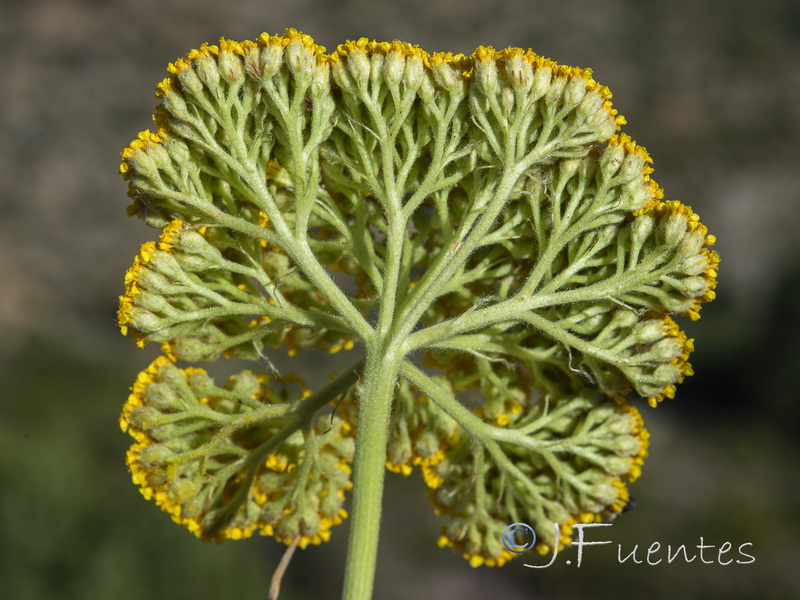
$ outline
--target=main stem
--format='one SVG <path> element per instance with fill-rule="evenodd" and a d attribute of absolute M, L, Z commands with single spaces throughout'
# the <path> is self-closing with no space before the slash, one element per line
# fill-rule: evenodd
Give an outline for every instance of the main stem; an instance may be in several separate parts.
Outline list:
<path fill-rule="evenodd" d="M 377 556 L 389 423 L 393 397 L 401 359 L 394 350 L 379 343 L 368 346 L 363 379 L 360 386 L 354 472 L 354 498 L 343 593 L 343 600 L 369 600 L 372 596 Z"/>

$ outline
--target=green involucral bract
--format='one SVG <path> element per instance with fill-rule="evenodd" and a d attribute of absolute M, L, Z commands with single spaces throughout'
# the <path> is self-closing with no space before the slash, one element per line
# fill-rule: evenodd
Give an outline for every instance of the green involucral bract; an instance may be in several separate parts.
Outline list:
<path fill-rule="evenodd" d="M 435 53 L 405 43 L 347 42 L 330 55 L 307 36 L 289 29 L 284 35 L 202 47 L 168 66 L 169 77 L 157 87 L 156 132 L 145 131 L 121 154 L 134 214 L 163 231 L 159 240 L 145 244 L 127 273 L 117 321 L 139 344 L 161 343 L 165 355 L 140 375 L 122 415 L 122 426 L 137 439 L 127 461 L 144 494 L 202 539 L 242 538 L 257 531 L 285 542 L 320 543 L 343 518 L 353 458 L 353 521 L 344 595 L 367 598 L 371 589 L 385 468 L 406 475 L 419 466 L 435 511 L 447 519 L 438 543 L 464 554 L 471 564 L 501 565 L 513 555 L 502 545 L 501 532 L 512 521 L 532 524 L 543 553 L 569 542 L 572 524 L 609 518 L 623 508 L 648 450 L 640 413 L 623 397 L 631 391 L 655 404 L 675 394 L 676 385 L 692 372 L 688 360 L 693 345 L 670 315 L 697 318 L 701 303 L 713 299 L 718 260 L 712 237 L 687 205 L 664 200 L 646 151 L 618 130 L 626 121 L 611 107 L 609 90 L 592 79 L 591 71 L 562 66 L 527 50 L 479 48 L 470 56 Z M 256 375 L 245 371 L 220 388 L 200 369 L 172 364 L 237 356 L 269 363 L 270 352 L 319 348 L 333 353 L 359 346 L 365 357 L 313 395 L 296 375 Z"/>

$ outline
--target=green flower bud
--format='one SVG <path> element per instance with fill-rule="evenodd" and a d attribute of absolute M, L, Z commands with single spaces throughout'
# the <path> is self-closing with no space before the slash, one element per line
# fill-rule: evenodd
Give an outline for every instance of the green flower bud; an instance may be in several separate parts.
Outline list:
<path fill-rule="evenodd" d="M 685 217 L 681 215 L 670 215 L 658 225 L 658 235 L 662 244 L 666 246 L 672 246 L 676 245 L 686 232 L 686 228 L 687 222 Z"/>
<path fill-rule="evenodd" d="M 678 253 L 679 256 L 690 256 L 697 255 L 702 247 L 705 245 L 705 234 L 700 231 L 690 231 L 685 234 L 679 246 Z"/>
<path fill-rule="evenodd" d="M 162 384 L 151 384 L 146 389 L 144 393 L 144 398 L 147 405 L 151 406 L 160 411 L 169 411 L 182 409 L 184 405 L 175 392 L 170 386 Z"/>
<path fill-rule="evenodd" d="M 690 309 L 693 303 L 693 299 L 682 296 L 669 295 L 659 299 L 668 313 L 682 313 Z"/>
<path fill-rule="evenodd" d="M 425 79 L 425 67 L 420 57 L 416 56 L 407 56 L 404 77 L 404 81 L 407 87 L 411 89 L 415 89 L 419 88 Z"/>
<path fill-rule="evenodd" d="M 134 306 L 131 310 L 130 321 L 131 325 L 136 329 L 143 332 L 150 332 L 158 330 L 161 327 L 162 319 L 151 312 L 140 308 L 138 306 Z"/>
<path fill-rule="evenodd" d="M 389 53 L 384 64 L 384 78 L 387 84 L 392 87 L 398 87 L 402 79 L 405 69 L 405 58 L 402 53 L 394 51 Z"/>
<path fill-rule="evenodd" d="M 645 214 L 636 217 L 631 226 L 632 241 L 637 247 L 641 247 L 644 244 L 645 240 L 651 236 L 655 228 L 655 220 L 651 215 Z"/>
<path fill-rule="evenodd" d="M 145 268 L 143 268 L 137 272 L 137 281 L 141 286 L 143 288 L 156 294 L 166 294 L 171 292 L 175 287 L 168 279 L 161 274 L 153 270 Z"/>
<path fill-rule="evenodd" d="M 236 411 L 239 406 L 239 401 L 234 400 L 230 398 L 219 399 L 215 406 L 216 411 L 222 414 L 232 414 Z"/>
<path fill-rule="evenodd" d="M 284 55 L 282 48 L 273 46 L 265 46 L 261 51 L 261 58 L 260 71 L 262 74 L 262 81 L 272 77 L 280 70 L 283 65 Z"/>
<path fill-rule="evenodd" d="M 613 419 L 617 416 L 618 412 L 614 406 L 610 404 L 604 404 L 591 410 L 586 417 L 584 424 L 586 425 L 607 423 L 609 421 L 613 423 Z"/>
<path fill-rule="evenodd" d="M 513 90 L 509 88 L 504 88 L 501 93 L 500 102 L 503 110 L 508 116 L 513 111 L 515 100 L 515 96 Z"/>
<path fill-rule="evenodd" d="M 680 370 L 675 366 L 671 364 L 662 364 L 657 367 L 652 376 L 653 380 L 659 383 L 663 387 L 667 385 L 671 385 L 679 379 L 681 375 Z M 667 350 L 664 354 L 667 357 L 671 355 L 674 347 Z"/>
<path fill-rule="evenodd" d="M 387 458 L 389 462 L 395 465 L 407 464 L 412 457 L 413 451 L 411 440 L 405 422 L 401 422 L 393 433 L 390 440 L 387 452 Z"/>
<path fill-rule="evenodd" d="M 506 65 L 506 70 L 515 90 L 526 94 L 530 92 L 534 82 L 533 71 L 531 64 L 526 61 L 522 56 L 516 55 L 509 60 Z"/>
<path fill-rule="evenodd" d="M 605 459 L 604 466 L 609 474 L 615 476 L 623 476 L 630 472 L 631 468 L 631 459 L 629 458 L 618 456 L 610 456 Z"/>
<path fill-rule="evenodd" d="M 313 72 L 313 79 L 311 85 L 312 92 L 317 98 L 315 101 L 316 108 L 320 110 L 323 106 L 328 107 L 328 111 L 332 113 L 335 109 L 335 103 L 329 98 L 327 94 L 330 88 L 330 70 L 328 65 L 318 65 Z"/>
<path fill-rule="evenodd" d="M 630 212 L 635 212 L 643 209 L 652 198 L 652 191 L 649 186 L 645 184 L 643 180 L 639 179 L 635 179 L 624 186 L 628 196 L 619 207 Z"/>
<path fill-rule="evenodd" d="M 566 522 L 569 518 L 569 514 L 565 507 L 560 504 L 556 504 L 556 505 L 549 507 L 550 511 L 550 515 L 553 522 L 561 524 Z M 537 536 L 539 533 L 537 530 Z"/>
<path fill-rule="evenodd" d="M 304 536 L 313 536 L 320 532 L 321 526 L 321 520 L 319 515 L 316 510 L 309 507 L 299 513 L 300 528 Z"/>
<path fill-rule="evenodd" d="M 600 171 L 605 179 L 609 179 L 613 178 L 619 170 L 625 159 L 625 149 L 618 145 L 611 145 L 603 151 L 600 160 Z"/>
<path fill-rule="evenodd" d="M 595 333 L 602 327 L 606 319 L 605 311 L 602 313 L 585 317 L 574 323 L 567 326 L 572 330 L 582 335 L 587 335 Z"/>
<path fill-rule="evenodd" d="M 253 47 L 246 50 L 242 59 L 244 72 L 251 77 L 256 79 L 260 79 L 260 76 L 263 71 L 262 62 L 262 48 L 257 47 Z"/>
<path fill-rule="evenodd" d="M 369 60 L 364 51 L 351 51 L 347 58 L 347 67 L 357 87 L 362 88 L 368 84 L 371 72 Z"/>
<path fill-rule="evenodd" d="M 164 143 L 153 143 L 148 145 L 146 151 L 148 155 L 153 161 L 158 169 L 163 170 L 167 170 L 173 167 L 172 161 L 170 156 L 163 144 Z"/>
<path fill-rule="evenodd" d="M 533 76 L 532 95 L 534 99 L 538 99 L 544 96 L 550 88 L 552 76 L 552 71 L 548 68 L 544 67 L 540 67 L 533 70 Z"/>
<path fill-rule="evenodd" d="M 667 362 L 671 361 L 680 356 L 682 349 L 682 344 L 675 338 L 671 337 L 667 337 L 655 343 L 648 352 L 649 355 L 660 361 Z"/>
<path fill-rule="evenodd" d="M 343 501 L 338 496 L 336 492 L 339 487 L 337 486 L 336 488 L 332 488 L 321 498 L 319 510 L 321 515 L 326 516 L 329 518 L 335 515 L 338 515 L 339 511 L 342 507 Z"/>
<path fill-rule="evenodd" d="M 190 118 L 190 113 L 188 112 L 187 105 L 181 94 L 174 90 L 170 90 L 164 95 L 163 100 L 164 106 L 169 113 L 177 119 L 186 120 Z"/>
<path fill-rule="evenodd" d="M 228 83 L 233 83 L 242 79 L 244 74 L 240 57 L 229 51 L 225 50 L 221 50 L 218 59 L 219 71 L 223 79 Z"/>
<path fill-rule="evenodd" d="M 171 158 L 172 162 L 180 168 L 186 164 L 191 162 L 192 156 L 186 143 L 174 136 L 169 136 L 164 141 L 164 145 Z"/>
<path fill-rule="evenodd" d="M 175 119 L 170 122 L 170 131 L 175 134 L 176 137 L 186 138 L 190 138 L 195 134 L 192 127 L 186 122 Z M 190 162 L 188 163 L 184 163 L 180 165 L 182 169 L 197 168 Z"/>
<path fill-rule="evenodd" d="M 564 159 L 559 166 L 559 175 L 562 180 L 568 180 L 574 177 L 585 161 L 578 159 Z"/>
<path fill-rule="evenodd" d="M 331 70 L 331 76 L 336 85 L 342 90 L 350 95 L 356 95 L 356 90 L 353 79 L 348 70 L 348 61 L 343 60 L 332 64 L 330 68 Z"/>
<path fill-rule="evenodd" d="M 177 259 L 181 268 L 182 269 L 187 272 L 201 272 L 216 268 L 220 264 L 211 262 L 201 255 L 195 254 L 178 254 Z"/>
<path fill-rule="evenodd" d="M 296 512 L 289 515 L 281 521 L 277 528 L 277 531 L 283 539 L 292 540 L 301 534 L 300 521 L 300 515 Z"/>
<path fill-rule="evenodd" d="M 608 431 L 619 437 L 619 443 L 621 444 L 628 439 L 633 439 L 628 437 L 632 430 L 634 425 L 633 419 L 629 413 L 621 413 L 615 410 L 613 418 L 609 419 L 607 426 Z M 617 446 L 622 450 L 623 446 Z M 626 450 L 623 454 L 628 454 Z M 637 450 L 638 448 L 638 441 L 637 443 Z"/>
<path fill-rule="evenodd" d="M 160 178 L 158 170 L 158 166 L 153 158 L 144 150 L 136 150 L 129 155 L 127 160 L 138 176 L 155 181 Z"/>
<path fill-rule="evenodd" d="M 564 103 L 566 109 L 574 108 L 580 104 L 584 98 L 586 93 L 586 81 L 582 79 L 576 78 L 571 80 L 565 85 L 564 96 Z"/>
<path fill-rule="evenodd" d="M 193 393 L 198 397 L 206 397 L 214 394 L 216 389 L 214 382 L 208 374 L 203 371 L 195 371 L 187 376 L 187 382 Z"/>
<path fill-rule="evenodd" d="M 231 380 L 233 384 L 230 390 L 235 394 L 246 397 L 252 397 L 256 395 L 261 386 L 259 379 L 252 373 L 248 371 L 243 371 Z"/>
<path fill-rule="evenodd" d="M 694 298 L 701 296 L 708 290 L 708 284 L 705 278 L 698 276 L 694 276 L 692 277 L 685 277 L 676 284 L 679 290 L 688 296 Z"/>
<path fill-rule="evenodd" d="M 486 96 L 492 96 L 498 92 L 498 74 L 496 64 L 494 60 L 486 60 L 484 61 L 477 61 L 475 65 L 475 71 L 476 81 L 482 93 Z"/>
<path fill-rule="evenodd" d="M 150 427 L 147 427 L 149 435 L 158 442 L 164 442 L 175 437 L 178 433 L 178 427 L 172 424 L 165 424 L 154 426 L 151 422 Z"/>
<path fill-rule="evenodd" d="M 617 450 L 623 455 L 628 456 L 632 456 L 638 453 L 641 449 L 641 444 L 638 439 L 629 435 L 627 436 L 621 436 L 617 443 Z M 628 473 L 630 469 L 630 462 L 628 462 L 628 469 L 619 473 L 621 475 Z M 631 431 L 628 428 L 627 432 L 619 432 L 622 433 L 626 433 Z"/>
<path fill-rule="evenodd" d="M 165 447 L 175 454 L 179 454 L 187 452 L 193 449 L 191 439 L 186 437 L 180 438 L 172 438 L 163 442 L 164 447 Z"/>
<path fill-rule="evenodd" d="M 212 93 L 217 92 L 220 83 L 219 68 L 217 62 L 213 58 L 206 56 L 202 56 L 195 61 L 194 68 L 199 78 Z"/>
<path fill-rule="evenodd" d="M 462 96 L 465 92 L 465 83 L 459 72 L 450 65 L 443 63 L 439 63 L 434 66 L 433 71 L 434 79 L 439 86 L 456 96 Z"/>
<path fill-rule="evenodd" d="M 196 96 L 202 96 L 204 87 L 203 83 L 198 76 L 194 69 L 186 69 L 179 72 L 177 76 L 183 88 Z"/>
<path fill-rule="evenodd" d="M 181 360 L 193 362 L 212 360 L 221 354 L 225 347 L 218 343 L 204 341 L 195 337 L 184 337 L 175 341 L 173 345 L 173 350 L 176 356 Z"/>
<path fill-rule="evenodd" d="M 625 328 L 633 327 L 638 322 L 639 318 L 635 313 L 630 311 L 620 310 L 613 315 L 610 327 Z"/>
<path fill-rule="evenodd" d="M 579 175 L 582 180 L 587 181 L 594 179 L 597 171 L 597 165 L 594 161 L 590 161 L 582 160 L 579 169 Z"/>
<path fill-rule="evenodd" d="M 587 118 L 586 125 L 596 129 L 596 135 L 597 139 L 602 140 L 608 139 L 615 134 L 617 127 L 616 121 L 608 115 L 604 108 L 603 110 L 597 112 L 594 117 Z"/>
<path fill-rule="evenodd" d="M 620 495 L 620 490 L 617 486 L 613 485 L 610 481 L 606 480 L 605 482 L 595 485 L 592 489 L 592 494 L 602 505 L 609 506 L 616 502 Z"/>
<path fill-rule="evenodd" d="M 207 511 L 208 500 L 205 494 L 198 494 L 200 495 L 190 496 L 181 504 L 182 513 L 188 516 L 195 517 L 201 515 Z M 212 527 L 215 515 L 208 514 L 208 518 L 204 519 L 204 526 L 208 528 Z"/>
<path fill-rule="evenodd" d="M 176 258 L 171 253 L 165 252 L 155 252 L 149 262 L 150 268 L 164 275 L 169 279 L 179 279 L 182 270 Z"/>
<path fill-rule="evenodd" d="M 140 430 L 148 430 L 158 425 L 162 419 L 161 413 L 154 408 L 146 406 L 141 406 L 133 409 L 130 413 L 129 420 L 132 426 Z"/>
<path fill-rule="evenodd" d="M 619 174 L 622 179 L 626 181 L 636 180 L 638 182 L 642 176 L 642 171 L 645 164 L 644 160 L 640 155 L 633 153 L 626 156 L 622 162 Z"/>
<path fill-rule="evenodd" d="M 145 466 L 152 466 L 166 463 L 174 457 L 175 453 L 164 445 L 162 444 L 152 444 L 142 449 L 139 455 L 140 459 Z"/>
<path fill-rule="evenodd" d="M 158 373 L 158 381 L 174 384 L 178 381 L 183 381 L 185 378 L 184 372 L 169 361 L 161 363 Z"/>
<path fill-rule="evenodd" d="M 134 297 L 134 303 L 137 308 L 152 313 L 169 314 L 173 312 L 172 306 L 170 304 L 163 296 L 145 291 L 143 291 Z"/>
<path fill-rule="evenodd" d="M 188 502 L 197 495 L 201 488 L 200 483 L 195 479 L 182 478 L 173 482 L 169 489 L 170 496 L 174 502 L 181 504 Z"/>
<path fill-rule="evenodd" d="M 563 94 L 567 83 L 567 79 L 563 77 L 558 77 L 552 81 L 545 97 L 545 102 L 556 107 L 562 100 Z"/>
<path fill-rule="evenodd" d="M 691 254 L 689 257 L 682 261 L 680 268 L 681 272 L 687 275 L 696 276 L 705 272 L 708 267 L 708 261 L 705 255 L 699 254 Z M 685 243 L 686 238 L 684 238 Z"/>
<path fill-rule="evenodd" d="M 149 482 L 151 486 L 159 488 L 165 486 L 169 481 L 165 471 L 159 470 L 151 474 L 149 478 Z M 142 492 L 145 494 L 145 490 L 143 488 Z M 145 497 L 150 497 L 146 495 Z"/>
<path fill-rule="evenodd" d="M 485 556 L 494 557 L 499 557 L 503 554 L 505 549 L 502 542 L 502 530 L 498 530 L 495 535 L 486 535 L 484 538 L 482 552 Z"/>
<path fill-rule="evenodd" d="M 637 325 L 633 332 L 633 338 L 637 344 L 649 344 L 657 341 L 665 336 L 664 326 L 661 320 L 650 320 Z"/>
<path fill-rule="evenodd" d="M 298 41 L 289 42 L 284 52 L 284 61 L 295 79 L 303 85 L 309 81 L 312 73 L 316 70 L 317 66 L 316 59 L 313 54 Z M 367 58 L 362 54 L 365 60 Z"/>
<path fill-rule="evenodd" d="M 414 449 L 416 454 L 423 457 L 433 457 L 442 446 L 442 441 L 434 432 L 426 431 L 419 435 L 414 444 Z"/>
<path fill-rule="evenodd" d="M 582 99 L 577 111 L 578 116 L 592 126 L 599 124 L 608 119 L 608 115 L 603 108 L 603 99 L 596 93 L 588 91 Z"/>
<path fill-rule="evenodd" d="M 224 261 L 221 252 L 214 246 L 202 235 L 196 231 L 189 229 L 182 231 L 177 241 L 177 246 L 180 251 L 201 256 L 207 260 L 207 264 L 212 265 L 219 265 Z"/>
<path fill-rule="evenodd" d="M 375 53 L 369 56 L 370 68 L 370 80 L 372 86 L 377 86 L 382 84 L 383 66 L 385 62 L 385 57 L 383 54 Z"/>

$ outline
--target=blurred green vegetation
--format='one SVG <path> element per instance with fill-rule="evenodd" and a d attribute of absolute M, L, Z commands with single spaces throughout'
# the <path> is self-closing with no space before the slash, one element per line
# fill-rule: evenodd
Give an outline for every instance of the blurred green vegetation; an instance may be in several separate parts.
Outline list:
<path fill-rule="evenodd" d="M 120 402 L 130 384 L 129 369 L 115 361 L 90 360 L 53 340 L 35 340 L 2 366 L 3 393 L 9 401 L 4 403 L 0 449 L 0 480 L 3 484 L 0 514 L 0 597 L 19 600 L 109 598 L 128 600 L 159 596 L 175 598 L 252 597 L 252 590 L 268 586 L 269 570 L 263 567 L 268 558 L 242 544 L 219 547 L 202 544 L 141 498 L 124 467 L 124 454 L 129 442 L 116 425 Z"/>

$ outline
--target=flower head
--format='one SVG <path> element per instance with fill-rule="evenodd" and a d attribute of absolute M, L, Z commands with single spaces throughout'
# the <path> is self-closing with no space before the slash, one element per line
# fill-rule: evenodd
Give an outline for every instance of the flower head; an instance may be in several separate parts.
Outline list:
<path fill-rule="evenodd" d="M 349 489 L 353 447 L 352 430 L 336 415 L 321 417 L 309 428 L 299 432 L 294 425 L 299 407 L 310 395 L 303 381 L 295 376 L 278 377 L 241 372 L 220 389 L 202 368 L 180 369 L 161 356 L 138 377 L 119 423 L 138 442 L 128 451 L 127 463 L 145 498 L 152 499 L 177 522 L 204 540 L 240 539 L 258 531 L 289 544 L 298 536 L 301 547 L 328 540 L 331 528 L 348 515 L 343 507 L 345 490 Z"/>
<path fill-rule="evenodd" d="M 719 259 L 711 236 L 690 207 L 668 199 L 654 180 L 650 154 L 619 129 L 626 123 L 590 70 L 565 66 L 524 49 L 480 47 L 470 56 L 433 53 L 403 42 L 350 41 L 330 52 L 291 28 L 284 35 L 202 46 L 168 66 L 168 77 L 157 86 L 156 132 L 144 131 L 121 154 L 134 214 L 163 231 L 158 241 L 144 244 L 126 275 L 117 323 L 140 344 L 160 343 L 166 355 L 141 374 L 123 411 L 122 426 L 137 440 L 127 459 L 135 480 L 173 518 L 204 539 L 242 538 L 258 530 L 285 542 L 320 543 L 341 519 L 356 435 L 355 494 L 362 468 L 365 486 L 381 484 L 383 468 L 406 475 L 419 467 L 435 511 L 448 520 L 438 542 L 463 554 L 474 565 L 502 565 L 512 557 L 500 541 L 506 524 L 521 521 L 534 525 L 542 553 L 569 543 L 572 525 L 611 517 L 623 509 L 649 449 L 641 415 L 623 396 L 632 393 L 654 404 L 671 397 L 692 368 L 688 360 L 694 345 L 671 316 L 699 317 L 700 305 L 714 299 Z M 176 367 L 172 362 L 237 357 L 261 360 L 276 348 L 294 356 L 308 347 L 335 353 L 362 346 L 366 357 L 310 397 L 299 380 L 240 373 L 221 389 L 201 370 Z M 355 519 L 354 545 L 378 526 Z M 360 547 L 354 561 L 374 554 Z"/>

